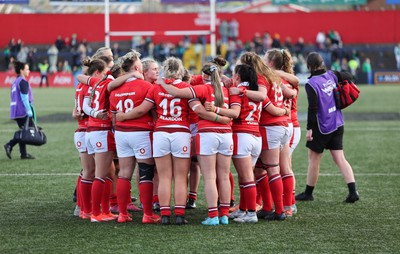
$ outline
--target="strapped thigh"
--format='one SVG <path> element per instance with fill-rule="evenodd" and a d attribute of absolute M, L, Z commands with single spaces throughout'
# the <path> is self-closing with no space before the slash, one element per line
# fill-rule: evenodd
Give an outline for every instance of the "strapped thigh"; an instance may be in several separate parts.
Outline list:
<path fill-rule="evenodd" d="M 258 158 L 255 166 L 256 168 L 260 168 L 264 170 L 268 170 L 270 168 L 277 167 L 280 165 L 278 164 L 264 164 L 260 158 Z"/>

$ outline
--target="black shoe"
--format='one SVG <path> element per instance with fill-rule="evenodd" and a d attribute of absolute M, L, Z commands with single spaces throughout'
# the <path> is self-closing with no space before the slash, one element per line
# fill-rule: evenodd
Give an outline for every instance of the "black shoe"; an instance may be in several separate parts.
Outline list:
<path fill-rule="evenodd" d="M 298 201 L 313 201 L 314 199 L 312 195 L 308 195 L 304 193 L 306 192 L 303 192 L 295 196 L 295 200 Z"/>
<path fill-rule="evenodd" d="M 235 200 L 231 200 L 230 203 L 230 208 L 234 207 L 235 205 Z"/>
<path fill-rule="evenodd" d="M 21 159 L 24 159 L 22 160 L 27 159 L 35 159 L 35 157 L 29 154 L 27 154 L 24 156 L 21 155 Z"/>
<path fill-rule="evenodd" d="M 286 216 L 284 212 L 280 213 L 282 214 L 277 214 L 274 212 L 272 213 L 264 218 L 266 219 L 264 220 L 270 221 L 274 221 L 274 220 L 278 221 L 282 221 L 286 219 Z"/>
<path fill-rule="evenodd" d="M 195 199 L 191 198 L 190 198 L 187 200 L 186 209 L 194 209 L 196 208 L 196 204 Z"/>
<path fill-rule="evenodd" d="M 152 206 L 153 211 L 158 212 L 160 212 L 160 204 L 158 202 L 154 202 Z"/>
<path fill-rule="evenodd" d="M 343 201 L 346 203 L 354 203 L 359 200 L 359 196 L 358 192 L 354 192 L 354 193 L 348 195 L 346 199 Z"/>
<path fill-rule="evenodd" d="M 184 216 L 176 216 L 175 223 L 177 225 L 184 225 L 188 224 L 188 222 L 185 218 Z"/>
<path fill-rule="evenodd" d="M 274 211 L 273 210 L 269 211 L 266 211 L 262 209 L 260 210 L 255 214 L 257 214 L 257 218 L 260 219 L 265 219 L 267 217 L 272 215 L 273 213 L 274 215 Z"/>
<path fill-rule="evenodd" d="M 161 224 L 164 225 L 170 225 L 171 224 L 170 221 L 170 216 L 161 216 Z"/>
<path fill-rule="evenodd" d="M 7 157 L 10 159 L 12 159 L 11 155 L 12 149 L 12 148 L 8 143 L 4 145 L 4 148 L 6 152 Z"/>
<path fill-rule="evenodd" d="M 132 196 L 131 199 L 132 202 L 134 202 L 138 199 L 136 197 Z"/>

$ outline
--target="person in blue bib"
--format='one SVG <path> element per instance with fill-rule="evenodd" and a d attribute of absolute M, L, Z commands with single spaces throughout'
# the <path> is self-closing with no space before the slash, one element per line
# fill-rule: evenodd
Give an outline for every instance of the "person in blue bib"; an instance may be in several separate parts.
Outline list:
<path fill-rule="evenodd" d="M 17 61 L 16 60 L 15 64 L 15 70 L 18 76 L 13 83 L 11 89 L 10 116 L 11 119 L 16 121 L 19 127 L 21 128 L 27 123 L 27 119 L 29 116 L 29 125 L 33 124 L 34 111 L 32 105 L 33 101 L 33 97 L 32 90 L 27 80 L 30 72 L 28 64 Z M 26 144 L 19 141 L 17 138 L 13 137 L 9 142 L 4 145 L 7 157 L 11 160 L 11 153 L 14 146 L 18 143 L 20 150 L 20 159 L 35 159 L 32 155 L 28 154 L 26 148 Z"/>
<path fill-rule="evenodd" d="M 307 183 L 305 191 L 296 196 L 296 200 L 303 201 L 311 201 L 314 199 L 313 194 L 314 187 L 316 186 L 319 174 L 320 164 L 324 149 L 330 150 L 331 155 L 334 161 L 339 168 L 345 181 L 348 185 L 349 193 L 344 202 L 349 203 L 353 203 L 359 200 L 359 195 L 356 189 L 354 174 L 351 166 L 345 157 L 343 149 L 344 119 L 341 110 L 336 108 L 333 91 L 339 81 L 345 79 L 352 80 L 351 74 L 340 72 L 334 72 L 326 69 L 322 58 L 317 52 L 311 52 L 307 58 L 307 66 L 311 74 L 307 84 L 305 85 L 308 101 L 307 131 L 306 135 L 308 151 L 308 164 Z"/>

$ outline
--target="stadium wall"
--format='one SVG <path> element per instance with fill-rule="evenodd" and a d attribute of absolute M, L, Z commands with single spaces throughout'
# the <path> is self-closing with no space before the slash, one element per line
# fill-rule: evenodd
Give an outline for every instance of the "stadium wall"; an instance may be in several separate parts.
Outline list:
<path fill-rule="evenodd" d="M 300 37 L 304 38 L 306 43 L 315 43 L 316 34 L 320 31 L 337 30 L 340 34 L 344 43 L 349 44 L 379 44 L 396 43 L 400 41 L 400 10 L 370 12 L 324 12 L 302 13 L 243 13 L 237 14 L 217 13 L 217 23 L 223 20 L 230 20 L 234 18 L 239 22 L 239 34 L 242 41 L 250 41 L 256 32 L 262 34 L 267 31 L 271 34 L 279 33 L 282 40 L 289 35 L 294 42 Z M 0 23 L 8 26 L 1 31 L 0 46 L 5 47 L 11 38 L 20 38 L 27 44 L 48 44 L 54 42 L 57 36 L 69 37 L 75 32 L 80 39 L 84 38 L 89 42 L 99 42 L 104 41 L 104 14 L 1 14 Z M 189 13 L 182 14 L 150 13 L 148 14 L 111 14 L 110 21 L 112 31 L 156 31 L 153 41 L 157 43 L 166 40 L 163 34 L 165 30 L 209 30 L 209 19 L 207 14 Z M 183 36 L 169 36 L 167 40 L 173 42 L 179 41 Z M 130 37 L 112 37 L 111 40 L 130 40 Z"/>

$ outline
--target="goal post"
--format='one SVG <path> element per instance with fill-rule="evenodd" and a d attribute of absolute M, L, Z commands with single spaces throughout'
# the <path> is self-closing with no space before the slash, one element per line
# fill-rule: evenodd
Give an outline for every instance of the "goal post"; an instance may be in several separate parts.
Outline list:
<path fill-rule="evenodd" d="M 110 48 L 110 37 L 112 36 L 116 37 L 121 36 L 147 36 L 162 35 L 166 36 L 193 35 L 203 35 L 210 36 L 210 53 L 213 58 L 216 54 L 216 36 L 215 32 L 216 28 L 216 10 L 215 8 L 216 0 L 210 0 L 210 30 L 178 30 L 156 31 L 110 31 L 110 11 L 109 7 L 110 3 L 109 0 L 105 0 L 104 5 L 104 12 L 105 18 L 104 16 L 105 23 L 104 21 L 105 35 L 105 46 Z"/>

